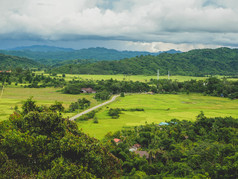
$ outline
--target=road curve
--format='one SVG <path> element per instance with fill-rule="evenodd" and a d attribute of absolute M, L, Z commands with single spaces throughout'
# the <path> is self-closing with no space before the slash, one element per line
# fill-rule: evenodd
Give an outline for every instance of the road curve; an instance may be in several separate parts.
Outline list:
<path fill-rule="evenodd" d="M 110 98 L 110 100 L 98 105 L 84 111 L 68 119 L 70 120 L 74 120 L 79 117 L 92 111 L 98 108 L 110 103 L 114 101 L 119 95 L 115 95 L 117 96 L 113 96 L 111 100 Z"/>

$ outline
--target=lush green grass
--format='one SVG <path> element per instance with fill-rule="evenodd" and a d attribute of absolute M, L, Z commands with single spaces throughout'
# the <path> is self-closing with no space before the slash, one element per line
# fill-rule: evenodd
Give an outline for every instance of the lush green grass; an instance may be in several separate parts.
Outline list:
<path fill-rule="evenodd" d="M 21 107 L 23 101 L 32 96 L 33 96 L 33 100 L 34 100 L 40 105 L 46 105 L 48 106 L 52 104 L 57 100 L 58 101 L 63 102 L 64 107 L 67 108 L 69 107 L 70 103 L 77 101 L 77 99 L 85 97 L 91 101 L 91 106 L 95 106 L 100 102 L 97 102 L 93 97 L 95 96 L 92 94 L 83 94 L 77 95 L 63 94 L 59 92 L 60 88 L 21 88 L 7 87 L 9 88 L 5 88 L 2 98 L 0 98 L 0 121 L 3 120 L 8 119 L 9 115 L 13 112 L 15 106 Z M 64 114 L 65 117 L 69 116 L 70 117 L 74 115 L 74 113 L 68 113 Z"/>
<path fill-rule="evenodd" d="M 147 123 L 158 123 L 175 118 L 181 120 L 195 120 L 197 115 L 202 111 L 204 112 L 207 117 L 225 116 L 229 116 L 238 117 L 238 100 L 232 100 L 224 98 L 214 97 L 208 96 L 204 96 L 197 94 L 192 94 L 188 95 L 184 94 L 177 95 L 163 94 L 154 95 L 143 94 L 129 95 L 123 98 L 119 98 L 114 102 L 103 108 L 96 116 L 100 122 L 98 124 L 94 124 L 92 120 L 78 123 L 79 127 L 83 129 L 83 131 L 96 138 L 102 139 L 104 135 L 111 131 L 114 132 L 120 130 L 125 127 L 130 127 Z M 127 109 L 134 108 L 144 108 L 145 112 L 131 112 L 127 111 L 123 112 L 118 119 L 111 119 L 107 114 L 109 108 L 123 108 Z"/>
<path fill-rule="evenodd" d="M 156 74 L 155 76 L 135 75 L 124 75 L 120 74 L 116 75 L 92 75 L 82 74 L 84 75 L 78 74 L 66 74 L 66 76 L 64 79 L 67 81 L 69 81 L 73 79 L 93 80 L 100 80 L 105 79 L 103 80 L 110 79 L 116 79 L 121 81 L 123 80 L 130 81 L 130 80 L 134 81 L 149 82 L 151 78 L 152 79 L 157 79 L 157 78 Z M 187 81 L 193 79 L 199 80 L 208 78 L 206 77 L 202 77 L 184 76 L 170 76 L 169 79 L 180 81 Z M 48 75 L 50 74 L 46 74 L 42 71 L 38 71 L 34 73 Z M 168 76 L 160 76 L 160 79 L 168 79 Z M 62 74 L 57 74 L 58 77 L 62 77 Z M 223 76 L 216 76 L 219 78 L 223 78 Z M 231 78 L 229 78 L 229 80 L 234 80 Z"/>

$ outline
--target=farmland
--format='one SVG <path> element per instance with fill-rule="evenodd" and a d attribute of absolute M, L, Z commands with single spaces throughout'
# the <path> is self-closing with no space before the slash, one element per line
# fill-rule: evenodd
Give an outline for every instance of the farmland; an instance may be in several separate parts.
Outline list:
<path fill-rule="evenodd" d="M 146 124 L 144 122 L 153 123 L 157 123 L 175 118 L 181 120 L 195 120 L 196 116 L 203 110 L 207 117 L 226 116 L 238 117 L 238 101 L 219 97 L 204 96 L 201 94 L 196 94 L 190 93 L 189 95 L 180 93 L 176 95 L 168 94 L 159 94 L 155 95 L 141 94 L 127 94 L 125 98 L 119 98 L 114 102 L 101 110 L 96 115 L 100 123 L 96 124 L 91 120 L 84 122 L 78 122 L 79 128 L 81 128 L 87 133 L 97 138 L 102 139 L 105 134 L 111 131 L 114 132 L 123 128 Z M 13 111 L 16 104 L 19 108 L 23 101 L 32 96 L 35 101 L 40 105 L 46 105 L 48 106 L 52 104 L 56 101 L 63 102 L 64 107 L 68 108 L 70 104 L 80 98 L 85 98 L 91 101 L 91 107 L 102 102 L 94 100 L 94 94 L 79 94 L 75 95 L 71 94 L 63 94 L 61 91 L 62 88 L 55 88 L 51 87 L 43 88 L 22 88 L 21 85 L 15 86 L 13 84 L 5 88 L 3 95 L 0 101 L 0 107 L 1 111 L 0 116 L 0 120 L 6 120 Z M 149 80 L 152 78 L 156 79 L 156 76 L 135 76 L 113 75 L 70 75 L 66 74 L 66 81 L 78 78 L 93 80 L 106 79 L 130 80 L 134 81 L 139 80 Z M 107 114 L 109 108 L 123 108 L 127 109 L 142 108 L 146 111 L 141 111 L 133 112 L 125 111 L 120 115 L 119 119 L 112 119 Z M 196 77 L 172 76 L 171 79 L 174 78 L 180 81 L 184 81 L 192 79 L 203 79 L 206 77 Z M 70 117 L 76 114 L 77 113 L 64 113 L 63 117 Z M 164 76 L 160 78 L 165 78 L 168 76 Z M 82 110 L 76 111 L 81 112 Z"/>
<path fill-rule="evenodd" d="M 157 79 L 157 77 L 156 75 L 152 76 L 140 75 L 125 75 L 121 74 L 115 75 L 99 75 L 81 74 L 65 74 L 65 80 L 68 81 L 75 79 L 88 80 L 104 80 L 113 79 L 121 81 L 123 80 L 128 81 L 134 81 L 147 82 L 151 80 L 149 79 Z M 181 76 L 175 75 L 177 76 L 169 76 L 169 79 L 174 80 L 176 80 L 180 82 L 191 80 L 203 80 L 209 78 L 207 77 L 203 77 L 185 76 Z M 43 74 L 47 76 L 50 74 L 45 73 L 42 71 L 37 71 L 34 73 L 39 74 Z M 168 79 L 168 78 L 167 74 L 166 76 L 160 76 L 159 79 Z M 62 74 L 57 74 L 57 76 L 55 76 L 59 78 L 62 77 Z M 221 79 L 225 76 L 215 76 L 219 78 Z M 234 78 L 228 78 L 228 80 L 237 80 Z"/>
<path fill-rule="evenodd" d="M 59 88 L 22 88 L 16 87 L 18 88 L 12 87 L 8 87 L 10 88 L 5 88 L 2 98 L 0 100 L 0 108 L 1 112 L 0 113 L 0 121 L 3 120 L 8 119 L 9 115 L 13 112 L 13 110 L 16 105 L 19 107 L 21 106 L 22 102 L 23 101 L 32 96 L 35 101 L 40 105 L 48 105 L 48 106 L 52 104 L 56 101 L 63 102 L 64 107 L 68 108 L 70 103 L 73 102 L 77 101 L 77 99 L 81 98 L 85 98 L 91 101 L 91 106 L 95 106 L 99 103 L 93 98 L 93 95 L 85 94 L 76 95 L 62 94 L 59 90 L 61 89 Z M 65 116 L 65 117 L 74 115 L 74 113 L 67 113 L 63 115 Z"/>
<path fill-rule="evenodd" d="M 119 98 L 114 102 L 103 108 L 96 116 L 99 122 L 100 123 L 96 124 L 91 120 L 84 122 L 79 122 L 78 124 L 79 128 L 82 128 L 84 132 L 89 134 L 94 137 L 102 139 L 104 135 L 111 131 L 114 132 L 120 130 L 124 128 L 131 127 L 148 123 L 158 123 L 175 118 L 181 120 L 189 120 L 193 121 L 200 112 L 203 111 L 207 117 L 230 116 L 234 117 L 238 117 L 238 100 L 232 100 L 224 98 L 215 97 L 207 96 L 203 96 L 199 94 L 192 94 L 188 95 L 184 94 L 177 95 L 165 94 L 152 95 L 144 94 L 135 94 L 129 95 L 123 98 Z M 129 109 L 138 108 L 142 108 L 146 111 L 135 111 L 137 112 L 123 111 L 118 119 L 113 119 L 107 115 L 109 108 L 122 108 Z"/>

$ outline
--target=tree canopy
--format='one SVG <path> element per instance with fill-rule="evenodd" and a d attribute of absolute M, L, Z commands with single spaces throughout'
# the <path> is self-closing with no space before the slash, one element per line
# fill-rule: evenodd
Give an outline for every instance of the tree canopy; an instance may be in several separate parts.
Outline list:
<path fill-rule="evenodd" d="M 58 102 L 50 108 L 43 106 L 37 106 L 33 100 L 29 99 L 23 103 L 22 111 L 15 111 L 10 117 L 8 121 L 1 122 L 0 127 L 0 175 L 4 178 L 34 178 L 36 177 L 43 178 L 105 178 L 116 177 L 120 175 L 120 161 L 110 153 L 107 148 L 101 145 L 99 141 L 88 136 L 78 129 L 76 123 L 63 118 L 60 114 L 61 109 Z"/>

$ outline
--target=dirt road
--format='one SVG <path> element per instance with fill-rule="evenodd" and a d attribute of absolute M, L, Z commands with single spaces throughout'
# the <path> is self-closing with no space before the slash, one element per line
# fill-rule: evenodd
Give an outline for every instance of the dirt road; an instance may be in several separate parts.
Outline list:
<path fill-rule="evenodd" d="M 110 100 L 98 105 L 84 111 L 68 119 L 70 120 L 74 120 L 79 117 L 92 111 L 98 108 L 110 103 L 114 101 L 119 95 L 115 95 L 117 96 L 113 96 L 111 100 L 110 98 Z"/>

